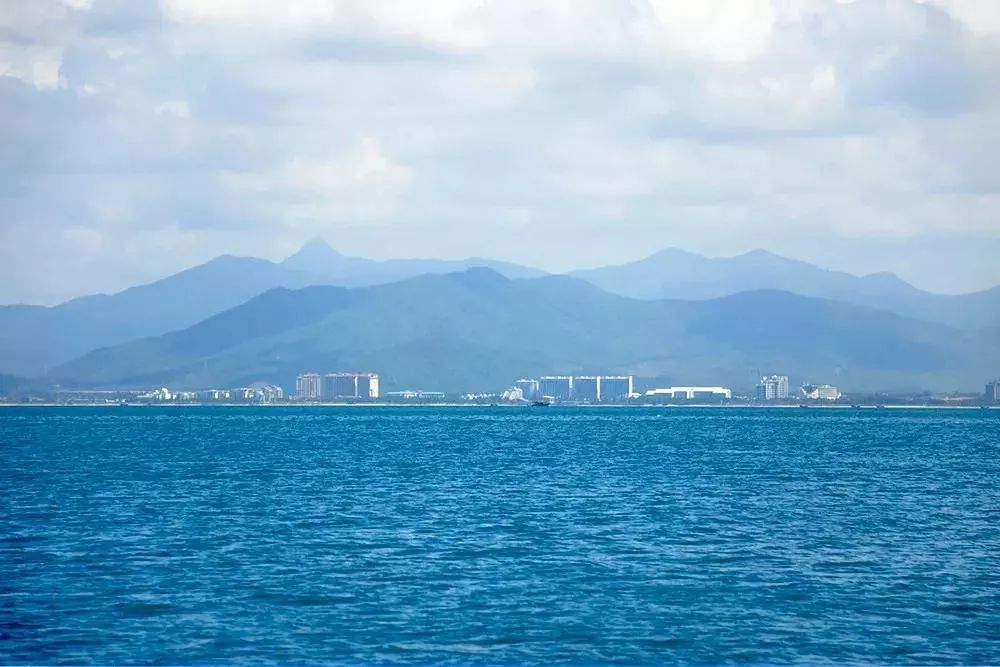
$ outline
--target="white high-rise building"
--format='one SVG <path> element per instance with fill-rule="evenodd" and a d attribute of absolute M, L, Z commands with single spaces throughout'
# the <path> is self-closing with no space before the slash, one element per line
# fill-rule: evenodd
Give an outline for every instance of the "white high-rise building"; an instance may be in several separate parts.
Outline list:
<path fill-rule="evenodd" d="M 761 378 L 757 387 L 756 394 L 757 400 L 761 401 L 784 400 L 788 399 L 789 395 L 789 381 L 787 376 L 781 375 L 773 375 Z"/>
<path fill-rule="evenodd" d="M 514 386 L 521 390 L 523 398 L 529 400 L 535 400 L 539 395 L 539 384 L 538 380 L 530 379 L 521 379 L 516 381 Z"/>
<path fill-rule="evenodd" d="M 301 400 L 319 400 L 322 393 L 322 377 L 317 373 L 305 373 L 297 376 L 296 381 L 296 397 Z"/>
<path fill-rule="evenodd" d="M 379 375 L 372 373 L 339 372 L 327 374 L 323 377 L 321 395 L 324 400 L 348 399 L 367 400 L 373 400 L 379 398 Z"/>
<path fill-rule="evenodd" d="M 985 385 L 985 400 L 988 402 L 1000 402 L 1000 379 L 990 382 Z"/>
<path fill-rule="evenodd" d="M 379 376 L 374 373 L 360 373 L 357 378 L 358 398 L 364 400 L 377 400 L 379 397 Z"/>
<path fill-rule="evenodd" d="M 538 390 L 541 397 L 549 397 L 556 400 L 571 400 L 573 393 L 573 376 L 544 376 L 539 379 L 539 386 Z"/>
<path fill-rule="evenodd" d="M 633 376 L 602 376 L 599 378 L 600 386 L 600 400 L 604 402 L 626 401 L 633 392 Z"/>
<path fill-rule="evenodd" d="M 597 376 L 575 376 L 572 380 L 572 396 L 574 400 L 584 402 L 595 403 L 601 401 L 601 379 Z"/>

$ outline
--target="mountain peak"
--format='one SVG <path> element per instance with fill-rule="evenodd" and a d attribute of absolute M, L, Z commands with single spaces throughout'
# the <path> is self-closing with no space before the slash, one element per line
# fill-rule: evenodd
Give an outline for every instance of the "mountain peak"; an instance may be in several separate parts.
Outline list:
<path fill-rule="evenodd" d="M 472 266 L 450 275 L 464 283 L 481 286 L 484 285 L 501 284 L 510 282 L 509 279 L 494 269 L 484 266 Z"/>
<path fill-rule="evenodd" d="M 282 265 L 295 269 L 314 270 L 327 264 L 337 261 L 343 257 L 322 238 L 318 236 L 308 241 L 295 253 L 283 260 Z"/>
<path fill-rule="evenodd" d="M 895 273 L 888 271 L 878 271 L 861 276 L 863 280 L 894 282 L 904 282 Z"/>
<path fill-rule="evenodd" d="M 884 289 L 904 290 L 908 293 L 920 292 L 920 290 L 907 282 L 894 273 L 889 271 L 880 271 L 862 276 L 859 280 L 862 285 L 869 287 L 877 287 Z"/>
<path fill-rule="evenodd" d="M 743 258 L 752 260 L 767 261 L 781 260 L 782 261 L 792 261 L 787 258 L 762 248 L 756 248 L 736 256 L 734 258 Z"/>
<path fill-rule="evenodd" d="M 689 260 L 693 259 L 697 260 L 701 260 L 705 259 L 702 255 L 676 247 L 667 247 L 656 252 L 639 261 L 668 261 Z"/>

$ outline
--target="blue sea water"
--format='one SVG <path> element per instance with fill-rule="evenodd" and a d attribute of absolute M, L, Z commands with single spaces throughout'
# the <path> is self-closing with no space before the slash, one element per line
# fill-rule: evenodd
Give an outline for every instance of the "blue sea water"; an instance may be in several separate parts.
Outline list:
<path fill-rule="evenodd" d="M 1000 417 L 996 411 L 504 408 L 5 408 L 0 413 L 0 660 L 5 663 L 608 663 L 999 663 L 1000 655 Z"/>

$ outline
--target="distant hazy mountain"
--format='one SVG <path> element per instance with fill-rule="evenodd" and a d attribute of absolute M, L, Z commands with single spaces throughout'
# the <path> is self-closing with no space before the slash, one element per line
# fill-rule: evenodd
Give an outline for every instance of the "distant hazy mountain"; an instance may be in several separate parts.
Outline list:
<path fill-rule="evenodd" d="M 308 370 L 370 370 L 382 374 L 384 389 L 417 388 L 454 391 L 503 388 L 519 377 L 553 373 L 623 372 L 668 383 L 721 383 L 747 387 L 758 372 L 787 372 L 793 381 L 832 382 L 847 388 L 898 389 L 979 387 L 986 367 L 995 368 L 1000 356 L 997 341 L 859 306 L 774 291 L 752 291 L 709 301 L 637 300 L 606 293 L 584 282 L 563 276 L 511 281 L 490 270 L 477 269 L 455 274 L 422 277 L 366 288 L 311 287 L 299 290 L 277 289 L 181 331 L 96 351 L 54 370 L 49 379 L 67 385 L 205 387 L 238 385 L 264 379 L 291 388 L 296 374 Z"/>
<path fill-rule="evenodd" d="M 808 296 L 814 296 L 868 306 L 923 320 L 974 329 L 1000 325 L 1000 286 L 986 291 L 961 295 L 941 295 L 922 291 L 890 273 L 880 273 L 859 277 L 843 272 L 825 270 L 814 265 L 759 250 L 730 258 L 708 258 L 678 249 L 667 249 L 635 262 L 575 272 L 570 274 L 614 293 L 644 299 L 671 298 L 697 300 L 714 298 L 756 289 L 777 289 Z"/>
<path fill-rule="evenodd" d="M 342 256 L 320 240 L 309 243 L 282 263 L 247 257 L 223 256 L 161 280 L 113 294 L 82 297 L 54 307 L 14 305 L 0 307 L 0 371 L 25 376 L 42 375 L 49 369 L 94 349 L 184 328 L 276 287 L 300 287 L 319 284 L 357 286 L 389 282 L 426 273 L 445 273 L 479 265 L 488 266 L 510 277 L 541 275 L 538 270 L 488 260 L 472 259 L 457 261 L 433 260 L 399 260 L 379 261 Z"/>
<path fill-rule="evenodd" d="M 420 259 L 403 259 L 375 260 L 341 255 L 321 239 L 314 239 L 281 263 L 284 267 L 323 277 L 329 284 L 345 286 L 360 286 L 394 282 L 419 275 L 451 273 L 475 267 L 490 268 L 509 278 L 541 277 L 545 272 L 525 266 L 481 258 L 471 258 L 460 260 Z"/>
<path fill-rule="evenodd" d="M 242 257 L 223 256 L 151 284 L 134 287 L 112 295 L 97 295 L 78 298 L 54 307 L 27 306 L 17 305 L 0 307 L 0 370 L 21 375 L 40 375 L 48 368 L 96 348 L 186 327 L 214 314 L 242 303 L 266 290 L 279 286 L 300 287 L 312 283 L 308 277 L 265 260 Z"/>

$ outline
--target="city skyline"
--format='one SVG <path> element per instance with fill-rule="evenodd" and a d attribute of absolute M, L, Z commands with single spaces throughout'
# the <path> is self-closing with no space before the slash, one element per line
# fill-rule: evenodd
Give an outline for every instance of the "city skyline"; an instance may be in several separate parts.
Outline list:
<path fill-rule="evenodd" d="M 149 389 L 106 389 L 96 390 L 51 388 L 50 396 L 58 404 L 89 404 L 150 403 L 274 405 L 345 403 L 376 403 L 383 399 L 389 403 L 412 402 L 427 404 L 446 402 L 461 404 L 503 403 L 510 404 L 629 405 L 779 405 L 815 405 L 840 403 L 852 407 L 864 407 L 859 402 L 877 397 L 874 407 L 890 404 L 913 404 L 915 399 L 926 405 L 987 406 L 1000 402 L 1000 379 L 987 382 L 983 394 L 868 394 L 856 391 L 846 397 L 835 385 L 806 382 L 792 392 L 787 374 L 763 376 L 747 394 L 734 393 L 729 387 L 717 385 L 682 385 L 664 386 L 648 378 L 639 382 L 632 375 L 608 375 L 542 376 L 518 379 L 507 389 L 495 391 L 479 389 L 452 393 L 431 389 L 396 389 L 381 392 L 379 373 L 336 371 L 326 373 L 306 372 L 297 375 L 294 392 L 288 393 L 280 386 L 262 381 L 236 388 L 170 389 L 166 386 Z M 4 402 L 4 387 L 0 386 L 0 403 Z"/>

